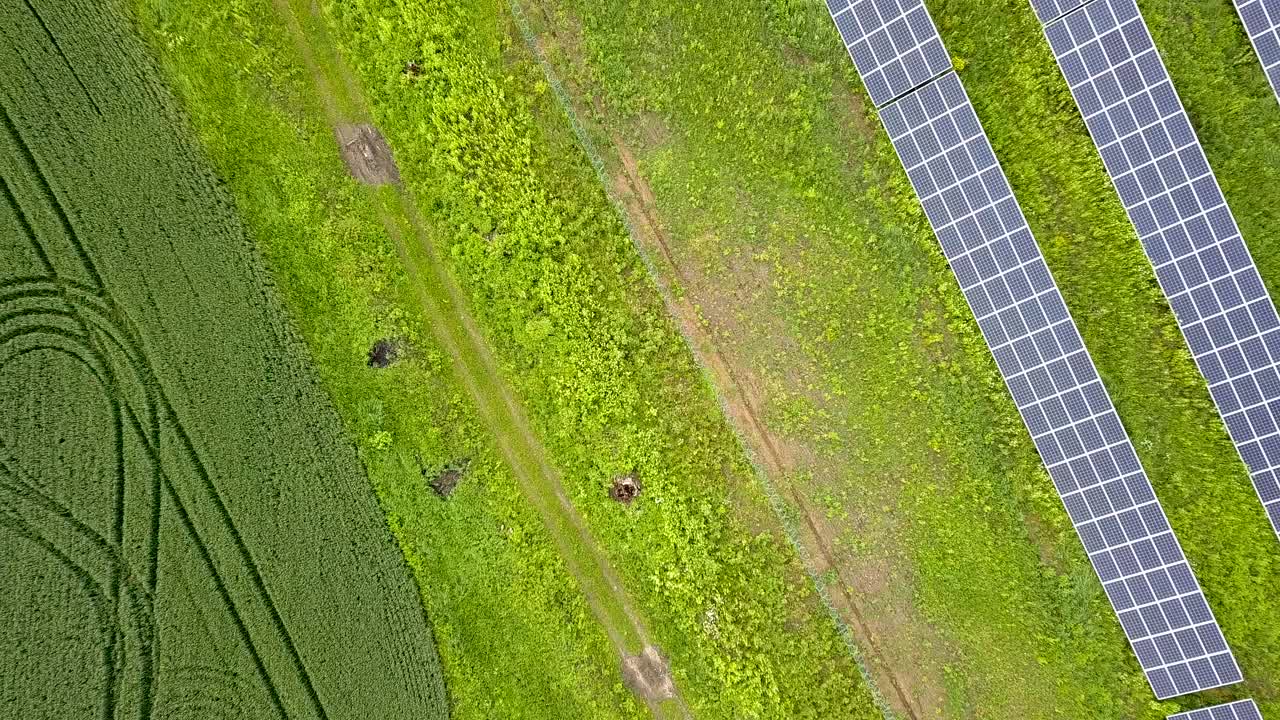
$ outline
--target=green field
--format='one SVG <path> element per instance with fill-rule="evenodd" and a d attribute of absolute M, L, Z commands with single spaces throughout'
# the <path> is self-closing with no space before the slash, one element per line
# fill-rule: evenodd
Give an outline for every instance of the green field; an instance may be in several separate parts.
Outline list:
<path fill-rule="evenodd" d="M 0 2 L 0 415 L 0 579 L 0 716 L 7 718 L 360 718 L 443 718 L 449 709 L 433 635 L 409 574 L 359 462 L 255 251 L 123 9 L 109 2 Z"/>
<path fill-rule="evenodd" d="M 319 16 L 307 4 L 244 0 L 216 10 L 204 0 L 138 0 L 137 15 L 300 325 L 324 382 L 359 447 L 391 522 L 415 569 L 437 635 L 455 717 L 605 718 L 642 716 L 646 709 L 621 685 L 618 650 L 635 651 L 613 598 L 624 600 L 670 661 L 675 682 L 692 717 L 878 717 L 845 639 L 823 607 L 696 364 L 692 361 L 562 114 L 542 87 L 542 75 L 501 6 L 490 3 L 344 3 Z M 346 177 L 329 127 L 331 116 L 362 121 L 367 115 L 388 135 L 405 187 L 362 188 Z M 467 473 L 447 502 L 426 491 L 423 475 L 467 459 Z M 409 349 L 402 360 L 382 371 L 364 367 L 370 345 L 382 337 L 401 337 Z M 643 494 L 630 508 L 608 499 L 611 479 L 633 471 L 643 480 Z M 595 543 L 624 592 L 610 593 L 578 554 Z M 555 474 L 573 510 L 546 509 L 538 497 Z M 530 424 L 523 429 L 493 403 L 506 384 Z M 369 99 L 350 91 L 329 42 L 342 47 Z M 405 202 L 421 208 L 421 233 L 402 217 Z M 471 315 L 485 343 L 464 337 Z M 418 76 L 403 72 L 412 60 L 432 67 Z M 454 305 L 446 288 L 456 282 L 466 300 Z M 483 365 L 489 352 L 497 359 L 496 378 Z M 585 543 L 570 526 L 576 521 L 588 530 Z"/>
<path fill-rule="evenodd" d="M 825 545 L 840 567 L 826 579 L 851 589 L 882 651 L 872 663 L 885 693 L 895 677 L 920 716 L 1157 718 L 1177 706 L 1153 701 L 913 196 L 821 4 L 777 1 L 729 7 L 665 2 L 567 2 L 525 2 L 526 14 L 588 132 L 633 219 L 626 156 L 653 192 L 648 212 L 665 235 L 665 253 L 654 253 L 656 268 L 702 313 L 702 336 L 765 389 L 760 413 L 779 438 L 796 448 L 781 484 L 799 512 L 831 526 Z M 1272 714 L 1280 707 L 1280 550 L 1192 363 L 1026 1 L 939 0 L 928 4 L 1147 469 L 1245 671 L 1247 686 L 1184 701 L 1188 706 L 1248 691 Z M 1280 112 L 1228 1 L 1152 2 L 1141 3 L 1265 277 L 1277 281 L 1274 198 L 1280 188 Z"/>
<path fill-rule="evenodd" d="M 1156 720 L 1175 710 L 1251 695 L 1268 715 L 1280 715 L 1280 550 L 1025 0 L 926 0 L 1160 498 L 1246 675 L 1245 685 L 1155 702 L 821 1 L 769 0 L 736 4 L 638 0 L 0 0 L 0 521 L 0 716 L 20 718 L 735 718 L 1067 718 Z M 1139 0 L 1266 282 L 1280 292 L 1280 110 L 1228 0 Z M 399 180 L 374 186 L 354 180 L 334 137 L 364 122 L 378 127 L 393 152 Z M 620 664 L 650 645 L 670 660 L 671 697 L 644 698 L 626 685 Z M 624 475 L 642 483 L 634 503 L 612 500 L 609 488 Z M 396 349 L 386 368 L 372 362 L 375 347 Z"/>

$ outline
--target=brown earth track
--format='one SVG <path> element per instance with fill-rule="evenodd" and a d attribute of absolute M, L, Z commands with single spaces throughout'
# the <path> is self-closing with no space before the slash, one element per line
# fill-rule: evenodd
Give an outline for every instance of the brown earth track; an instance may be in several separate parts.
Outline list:
<path fill-rule="evenodd" d="M 699 321 L 698 311 L 686 297 L 676 295 L 663 279 L 655 275 L 654 280 L 658 284 L 669 313 L 676 319 L 684 336 L 699 362 L 712 376 L 726 411 L 769 476 L 779 479 L 795 470 L 794 463 L 765 424 L 733 364 Z M 918 720 L 921 714 L 897 677 L 890 669 L 878 642 L 855 599 L 848 589 L 850 585 L 815 519 L 818 513 L 795 488 L 787 487 L 786 496 L 801 512 L 810 541 L 805 545 L 817 549 L 824 567 L 835 572 L 840 581 L 834 584 L 854 624 L 859 639 L 874 662 L 873 672 L 884 677 L 893 689 L 898 709 L 913 720 Z M 690 278 L 676 260 L 664 231 L 655 216 L 656 202 L 630 150 L 620 137 L 613 135 L 610 139 L 624 172 L 614 177 L 615 191 L 626 207 L 633 227 L 639 230 L 639 240 L 660 255 L 683 287 L 691 287 Z"/>
<path fill-rule="evenodd" d="M 926 714 L 888 660 L 875 632 L 849 588 L 858 586 L 838 562 L 828 538 L 820 528 L 821 511 L 815 509 L 797 489 L 782 481 L 797 469 L 794 456 L 765 424 L 742 373 L 705 328 L 701 313 L 683 292 L 676 292 L 659 272 L 650 272 L 669 314 L 676 320 L 682 334 L 699 364 L 709 373 L 727 415 L 750 450 L 759 471 L 776 480 L 774 484 L 800 512 L 807 538 L 802 544 L 817 551 L 822 566 L 809 569 L 815 577 L 832 570 L 839 581 L 833 584 L 839 596 L 833 600 L 847 613 L 858 644 L 870 658 L 868 670 L 878 682 L 891 687 L 893 708 L 911 720 L 918 720 Z M 677 260 L 658 216 L 656 201 L 627 143 L 617 133 L 607 134 L 618 163 L 605 162 L 604 172 L 610 176 L 609 193 L 630 221 L 634 239 L 650 257 L 658 256 L 670 268 L 681 290 L 697 287 L 686 270 Z M 568 46 L 555 29 L 556 23 L 542 3 L 535 3 L 547 34 L 558 44 Z M 600 116 L 607 112 L 598 97 L 592 97 L 594 111 Z M 535 52 L 546 58 L 546 48 L 536 47 Z M 565 101 L 576 104 L 572 96 Z M 576 107 L 570 110 L 581 117 Z"/>

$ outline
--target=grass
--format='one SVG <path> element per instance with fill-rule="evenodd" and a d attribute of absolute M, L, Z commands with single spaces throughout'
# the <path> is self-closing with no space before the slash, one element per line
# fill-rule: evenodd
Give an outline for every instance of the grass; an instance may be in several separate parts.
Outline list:
<path fill-rule="evenodd" d="M 833 567 L 810 567 L 829 594 L 850 591 L 878 648 L 869 663 L 883 691 L 891 675 L 921 716 L 1149 718 L 1232 695 L 1233 689 L 1166 703 L 1153 701 L 900 170 L 820 3 L 780 0 L 730 7 L 689 2 L 525 2 L 526 13 L 603 159 L 608 190 L 623 175 L 622 150 L 634 154 L 680 272 L 651 256 L 658 277 L 699 312 L 699 330 L 729 357 L 791 461 L 776 482 L 788 524 L 810 517 Z M 649 618 L 698 716 L 845 717 L 872 713 L 870 702 L 746 463 L 568 126 L 559 100 L 500 3 L 367 0 L 327 6 L 328 30 L 357 70 L 408 183 L 503 370 L 593 534 Z M 140 18 L 270 266 L 347 427 L 352 431 L 434 621 L 457 716 L 628 717 L 641 711 L 616 681 L 607 641 L 485 425 L 415 307 L 411 283 L 369 204 L 342 175 L 302 69 L 265 3 L 139 0 Z M 1148 471 L 1242 665 L 1264 713 L 1278 710 L 1280 553 L 1025 2 L 936 1 L 929 5 Z M 1279 279 L 1270 206 L 1279 182 L 1280 114 L 1227 2 L 1151 0 L 1142 5 L 1266 281 Z M 448 503 L 428 496 L 421 474 L 469 457 L 468 476 Z M 368 346 L 381 337 L 407 337 L 411 357 L 383 372 L 361 367 Z M 625 512 L 604 497 L 609 478 L 634 470 L 646 486 L 639 505 Z M 806 671 L 819 656 L 834 670 L 824 679 Z"/>
<path fill-rule="evenodd" d="M 707 333 L 766 389 L 767 422 L 799 449 L 798 471 L 785 479 L 830 521 L 842 571 L 830 579 L 854 587 L 872 624 L 888 633 L 882 665 L 922 690 L 918 695 L 935 712 L 990 717 L 1161 717 L 1177 704 L 1153 702 L 949 274 L 821 4 L 781 0 L 736 7 L 651 1 L 591 2 L 528 2 L 540 37 L 615 175 L 622 145 L 636 156 L 686 281 L 681 290 L 704 311 Z M 1275 707 L 1280 553 L 1180 337 L 1027 4 L 953 0 L 929 4 L 975 104 L 1148 470 L 1264 712 Z M 1269 204 L 1274 191 L 1277 108 L 1227 2 L 1150 3 L 1145 10 L 1266 278 L 1273 279 Z M 867 578 L 867 567 L 887 572 L 889 583 Z M 672 270 L 658 261 L 659 272 L 680 285 Z M 1187 699 L 1193 705 L 1235 691 Z"/>
<path fill-rule="evenodd" d="M 227 711 L 241 717 L 355 717 L 376 706 L 383 718 L 442 717 L 449 711 L 440 664 L 425 614 L 362 468 L 244 229 L 142 44 L 117 3 L 74 2 L 10 4 L 0 13 L 0 340 L 0 407 L 8 420 L 0 434 L 0 531 L 5 534 L 4 635 L 5 717 L 202 717 Z"/>
<path fill-rule="evenodd" d="M 651 626 L 693 714 L 699 717 L 872 717 L 877 713 L 842 640 L 785 540 L 746 461 L 562 116 L 548 116 L 555 102 L 500 4 L 361 2 L 326 7 L 329 33 L 356 69 L 411 192 L 503 371 L 561 476 L 567 494 Z M 456 717 L 634 717 L 642 711 L 617 680 L 616 660 L 541 521 L 497 453 L 494 431 L 459 383 L 412 296 L 411 281 L 377 220 L 377 209 L 343 173 L 301 65 L 266 2 L 238 2 L 219 10 L 202 1 L 138 1 L 138 16 L 265 256 L 343 419 L 356 439 L 392 525 L 410 560 L 435 626 Z M 467 476 L 447 503 L 428 494 L 421 473 L 469 457 Z M 381 337 L 407 337 L 408 358 L 383 372 L 363 367 L 368 348 Z M 645 485 L 640 499 L 627 510 L 606 498 L 611 478 L 634 470 Z M 410 60 L 424 67 L 421 76 L 402 72 Z"/>
<path fill-rule="evenodd" d="M 441 649 L 454 718 L 544 715 L 548 717 L 636 717 L 641 708 L 626 698 L 613 675 L 606 636 L 592 625 L 586 605 L 534 510 L 524 501 L 511 471 L 506 467 L 420 313 L 410 281 L 372 205 L 345 175 L 317 97 L 285 26 L 268 2 L 236 3 L 219 14 L 196 2 L 140 3 L 138 19 L 162 59 L 220 175 L 226 179 L 305 337 L 323 382 L 356 442 L 389 520 L 415 574 Z M 424 473 L 466 459 L 467 475 L 447 504 L 430 497 Z M 369 348 L 381 338 L 400 338 L 409 349 L 405 359 L 378 373 L 364 364 Z"/>

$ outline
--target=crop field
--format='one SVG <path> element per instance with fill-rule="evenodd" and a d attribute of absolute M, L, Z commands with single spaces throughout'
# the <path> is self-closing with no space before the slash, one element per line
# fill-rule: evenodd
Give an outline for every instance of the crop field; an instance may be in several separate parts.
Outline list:
<path fill-rule="evenodd" d="M 431 630 L 407 568 L 359 462 L 252 245 L 122 8 L 108 1 L 0 2 L 0 414 L 0 718 L 360 718 L 446 718 L 449 706 Z"/>
<path fill-rule="evenodd" d="M 925 0 L 1031 226 L 1246 678 L 1244 685 L 1155 701 L 820 0 L 707 3 L 668 0 L 0 0 L 0 477 L 0 718 L 771 718 L 828 720 L 953 718 L 1147 720 L 1251 695 L 1266 716 L 1280 716 L 1280 549 L 1026 0 Z M 1229 0 L 1138 0 L 1265 281 L 1280 293 L 1280 110 Z"/>

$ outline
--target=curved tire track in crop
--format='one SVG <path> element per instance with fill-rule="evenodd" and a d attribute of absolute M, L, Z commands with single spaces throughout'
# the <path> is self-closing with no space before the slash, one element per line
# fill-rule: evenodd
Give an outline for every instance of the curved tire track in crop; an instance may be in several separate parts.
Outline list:
<path fill-rule="evenodd" d="M 209 690 L 235 715 L 326 720 L 329 713 L 298 648 L 306 649 L 334 707 L 349 707 L 311 618 L 332 616 L 332 603 L 298 603 L 296 579 L 325 567 L 308 565 L 298 570 L 282 566 L 276 544 L 259 545 L 274 525 L 260 523 L 253 494 L 240 494 L 238 463 L 277 458 L 281 437 L 256 444 L 205 420 L 244 417 L 198 384 L 207 374 L 194 370 L 216 344 L 184 343 L 173 317 L 207 318 L 210 298 L 260 306 L 273 334 L 255 326 L 245 329 L 244 341 L 279 342 L 284 324 L 261 268 L 226 279 L 209 273 L 225 267 L 225 256 L 187 275 L 190 246 L 211 239 L 219 249 L 246 238 L 186 136 L 166 134 L 168 126 L 184 124 L 118 6 L 85 0 L 15 0 L 0 4 L 0 234 L 20 261 L 0 272 L 0 388 L 19 425 L 0 434 L 0 523 L 55 554 L 23 556 L 34 567 L 51 567 L 64 557 L 80 574 L 59 574 L 60 584 L 86 584 L 104 605 L 94 623 L 104 632 L 103 669 L 114 674 L 98 710 L 106 720 L 146 719 L 172 711 L 156 702 L 190 703 L 183 716 L 210 709 Z M 202 630 L 184 631 L 185 612 L 203 615 L 212 652 L 187 642 Z M 175 266 L 173 283 L 189 285 L 185 294 L 167 295 L 169 278 L 157 276 L 148 252 Z M 223 682 L 184 668 L 194 659 L 234 670 Z M 327 471 L 358 467 L 355 456 L 306 457 Z M 55 689 L 68 669 L 51 667 L 32 676 Z M 303 365 L 302 357 L 266 350 L 266 358 L 233 358 Z M 407 710 L 440 694 L 427 691 L 389 704 Z M 58 589 L 19 584 L 18 601 Z M 251 281 L 261 298 L 227 289 L 238 280 Z M 97 676 L 91 690 L 76 690 L 75 701 L 96 704 Z M 58 438 L 83 438 L 85 451 L 57 447 Z M 312 495 L 325 511 L 347 497 Z M 78 397 L 92 397 L 91 412 L 79 412 Z M 319 563 L 351 554 L 316 552 Z M 180 596 L 171 591 L 189 579 L 191 587 Z M 368 655 L 380 643 L 354 644 Z M 409 672 L 392 683 L 425 679 Z M 360 611 L 351 616 L 367 622 L 374 614 Z M 46 384 L 53 390 L 47 403 L 40 393 Z"/>
<path fill-rule="evenodd" d="M 265 612 L 272 636 L 288 658 L 317 718 L 328 717 L 293 641 L 253 559 L 205 465 L 151 367 L 139 331 L 107 293 L 102 277 L 53 188 L 7 110 L 0 104 L 0 122 L 39 191 L 40 198 L 52 210 L 66 239 L 93 285 L 58 276 L 54 264 L 46 264 L 55 277 L 14 279 L 0 285 L 0 327 L 18 325 L 18 329 L 0 330 L 0 369 L 16 358 L 41 349 L 65 353 L 84 365 L 103 387 L 117 424 L 118 472 L 123 473 L 123 419 L 126 415 L 155 471 L 150 481 L 146 568 L 147 588 L 153 592 L 158 572 L 160 497 L 162 487 L 175 507 L 184 528 L 218 590 L 218 594 L 280 717 L 287 717 L 280 692 L 245 621 L 241 607 L 249 603 L 236 600 L 186 505 L 192 500 L 214 511 L 216 534 L 228 540 L 235 552 L 231 561 L 249 581 L 252 593 Z M 3 499 L 12 516 L 22 517 L 15 496 L 43 501 L 47 515 L 69 521 L 99 551 L 118 557 L 125 519 L 124 497 L 118 497 L 110 539 L 102 537 L 74 518 L 72 511 L 40 493 L 30 482 L 6 482 L 9 497 Z M 114 671 L 120 664 L 114 655 L 122 620 L 111 614 L 112 629 L 104 664 L 110 678 L 108 696 L 103 701 L 103 718 L 114 718 L 116 704 L 126 693 Z M 196 479 L 195 488 L 178 488 L 173 474 L 166 472 L 159 441 L 166 432 L 175 439 L 185 472 Z M 152 669 L 155 659 L 151 644 L 146 642 L 139 698 L 139 717 L 150 718 L 155 678 Z M 119 350 L 132 380 L 143 390 L 141 408 L 125 392 L 112 360 L 100 345 L 104 340 Z M 50 253 L 5 181 L 5 195 L 38 257 L 49 259 Z M 104 583 L 118 606 L 121 577 L 129 577 L 127 562 L 115 561 Z M 52 544 L 53 533 L 28 525 L 29 532 Z M 154 621 L 147 622 L 138 637 L 155 637 Z M 152 603 L 149 592 L 143 605 L 149 618 Z M 21 338 L 31 340 L 27 347 L 14 348 Z M 123 492 L 125 478 L 117 478 L 118 494 Z M 15 479 L 21 476 L 8 466 L 6 474 Z M 67 323 L 79 327 L 79 333 L 66 328 Z"/>
<path fill-rule="evenodd" d="M 264 717 L 261 703 L 253 700 L 254 693 L 263 689 L 232 671 L 208 665 L 177 666 L 166 673 L 178 686 L 197 690 L 193 695 L 159 699 L 157 703 L 157 714 L 162 718 L 194 717 L 211 720 L 258 720 Z M 198 711 L 187 713 L 180 712 L 193 709 Z"/>
<path fill-rule="evenodd" d="M 40 350 L 64 353 L 86 366 L 103 388 L 117 418 L 126 414 L 155 471 L 150 495 L 155 512 L 148 513 L 147 579 L 153 592 L 158 558 L 158 497 L 162 487 L 176 509 L 187 534 L 206 567 L 252 661 L 280 717 L 287 717 L 277 686 L 270 675 L 236 601 L 194 520 L 159 451 L 160 431 L 174 435 L 189 470 L 193 470 L 226 535 L 230 537 L 260 603 L 266 608 L 278 639 L 292 657 L 301 682 L 309 690 L 317 717 L 326 717 L 286 628 L 230 515 L 195 448 L 151 370 L 137 337 L 111 320 L 122 315 L 112 302 L 71 281 L 23 280 L 0 289 L 0 326 L 26 320 L 26 326 L 0 333 L 0 370 L 15 359 Z M 2 465 L 14 482 L 6 483 L 7 497 L 0 495 L 11 515 L 22 517 L 16 497 L 42 508 L 47 516 L 66 522 L 97 551 L 108 556 L 113 578 L 99 584 L 113 585 L 121 574 L 128 578 L 129 570 L 118 543 L 123 528 L 113 528 L 114 541 L 102 536 L 38 488 L 20 467 L 15 467 L 6 450 Z M 135 408 L 124 394 L 109 357 L 94 342 L 95 335 L 105 338 L 121 349 L 132 375 L 146 389 L 144 407 Z M 71 310 L 21 306 L 24 300 L 62 300 Z M 150 717 L 149 705 L 155 688 L 145 687 L 141 693 L 140 717 Z M 51 545 L 56 533 L 27 522 L 30 530 Z M 147 599 L 147 622 L 141 625 L 154 634 L 154 623 L 150 618 L 151 594 L 144 589 L 138 593 Z M 125 691 L 115 682 L 111 698 L 103 707 L 112 707 Z M 57 321 L 73 321 L 82 328 L 80 335 L 61 327 Z M 120 632 L 121 620 L 112 613 L 111 637 Z M 150 669 L 150 643 L 146 643 L 145 668 Z M 109 655 L 106 665 L 113 673 L 116 662 Z M 115 712 L 104 709 L 104 717 L 111 718 Z M 123 508 L 116 515 L 124 523 Z"/>

